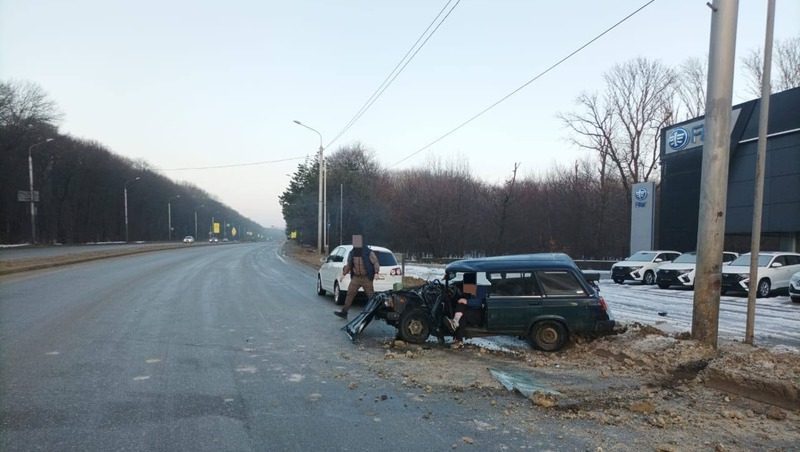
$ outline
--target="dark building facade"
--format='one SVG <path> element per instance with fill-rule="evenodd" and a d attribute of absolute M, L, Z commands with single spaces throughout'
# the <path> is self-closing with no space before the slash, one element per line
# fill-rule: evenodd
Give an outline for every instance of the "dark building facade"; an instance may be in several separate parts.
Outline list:
<path fill-rule="evenodd" d="M 796 251 L 800 245 L 800 87 L 771 95 L 765 173 L 762 227 L 762 249 Z M 702 165 L 704 116 L 663 129 L 661 135 L 661 179 L 658 230 L 658 248 L 684 251 L 696 250 L 696 246 Z M 753 203 L 757 151 L 759 110 L 761 101 L 757 99 L 733 107 L 726 217 L 726 248 L 747 252 L 752 225 Z"/>

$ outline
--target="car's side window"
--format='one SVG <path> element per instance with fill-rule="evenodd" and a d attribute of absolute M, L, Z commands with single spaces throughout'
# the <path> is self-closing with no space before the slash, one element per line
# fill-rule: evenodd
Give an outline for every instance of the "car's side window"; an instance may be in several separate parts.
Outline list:
<path fill-rule="evenodd" d="M 786 256 L 780 255 L 782 256 L 778 256 L 774 259 L 772 264 L 769 265 L 773 266 L 775 263 L 779 263 L 783 266 L 785 266 L 787 265 L 787 261 Z"/>
<path fill-rule="evenodd" d="M 661 253 L 657 255 L 653 262 L 659 262 L 659 258 L 661 263 L 669 260 L 668 255 L 667 253 Z"/>
<path fill-rule="evenodd" d="M 670 261 L 674 261 L 676 258 L 680 256 L 679 254 L 675 253 L 670 253 L 669 258 Z"/>
<path fill-rule="evenodd" d="M 788 255 L 786 256 L 785 256 L 787 263 L 786 265 L 800 265 L 800 256 Z"/>
<path fill-rule="evenodd" d="M 489 291 L 490 296 L 541 296 L 541 291 L 532 273 L 528 272 L 512 272 L 507 273 L 489 273 L 487 276 L 491 284 Z"/>
<path fill-rule="evenodd" d="M 571 272 L 562 270 L 558 271 L 541 271 L 536 273 L 545 295 L 551 297 L 556 296 L 567 296 L 586 295 L 584 288 L 577 279 Z"/>

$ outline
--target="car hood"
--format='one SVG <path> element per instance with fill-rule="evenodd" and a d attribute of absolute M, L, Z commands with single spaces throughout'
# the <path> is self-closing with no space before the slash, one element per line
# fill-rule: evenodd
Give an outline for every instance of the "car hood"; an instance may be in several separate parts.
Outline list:
<path fill-rule="evenodd" d="M 623 262 L 618 262 L 612 265 L 612 268 L 621 268 L 640 267 L 652 263 L 650 262 L 631 262 L 625 261 Z"/>
<path fill-rule="evenodd" d="M 376 313 L 384 304 L 386 293 L 376 293 L 369 299 L 367 304 L 363 310 L 343 327 L 342 329 L 350 338 L 354 342 L 357 337 L 363 330 L 374 318 Z"/>
<path fill-rule="evenodd" d="M 723 266 L 722 271 L 723 274 L 749 274 L 750 269 L 749 266 L 734 266 L 726 265 L 728 266 Z"/>
<path fill-rule="evenodd" d="M 697 264 L 685 263 L 668 263 L 663 265 L 658 268 L 661 270 L 694 270 Z"/>

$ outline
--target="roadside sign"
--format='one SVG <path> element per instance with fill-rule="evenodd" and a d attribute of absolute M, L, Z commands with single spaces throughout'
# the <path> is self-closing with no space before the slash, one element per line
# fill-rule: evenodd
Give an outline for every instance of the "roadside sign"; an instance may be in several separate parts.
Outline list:
<path fill-rule="evenodd" d="M 31 200 L 30 191 L 19 190 L 17 193 L 17 200 L 20 202 L 30 202 Z M 33 202 L 39 202 L 40 200 L 39 191 L 33 190 Z"/>
<path fill-rule="evenodd" d="M 220 223 L 216 222 L 214 223 L 213 224 L 213 233 L 215 234 L 219 234 L 221 229 L 220 226 L 221 226 Z"/>
<path fill-rule="evenodd" d="M 297 231 L 291 231 L 290 236 L 291 239 L 296 239 L 297 237 Z"/>
<path fill-rule="evenodd" d="M 236 237 L 237 233 L 237 230 L 234 226 L 231 231 L 232 236 L 235 237 Z"/>

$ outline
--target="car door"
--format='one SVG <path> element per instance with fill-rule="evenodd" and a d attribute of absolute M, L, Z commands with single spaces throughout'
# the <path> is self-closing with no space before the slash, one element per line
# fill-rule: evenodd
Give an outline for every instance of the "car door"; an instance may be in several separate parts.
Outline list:
<path fill-rule="evenodd" d="M 772 272 L 772 283 L 771 285 L 773 290 L 785 287 L 788 287 L 788 283 L 791 276 L 789 273 L 791 270 L 788 264 L 786 255 L 778 255 L 770 265 Z M 781 265 L 777 267 L 773 267 L 777 264 Z"/>
<path fill-rule="evenodd" d="M 793 274 L 800 270 L 800 257 L 792 255 L 785 255 L 780 257 L 782 257 L 784 266 L 780 268 L 781 278 L 780 288 L 784 288 L 789 286 L 789 282 Z"/>
<path fill-rule="evenodd" d="M 542 270 L 535 273 L 544 297 L 541 305 L 531 313 L 533 317 L 547 316 L 562 318 L 566 321 L 569 331 L 579 331 L 591 327 L 593 323 L 589 306 L 592 299 L 591 295 L 573 272 L 566 269 Z"/>
<path fill-rule="evenodd" d="M 320 274 L 323 286 L 327 291 L 332 292 L 334 281 L 341 272 L 341 266 L 337 265 L 339 258 L 343 253 L 343 248 L 341 246 L 334 249 L 326 259 L 326 261 L 323 265 Z"/>
<path fill-rule="evenodd" d="M 509 334 L 527 334 L 528 317 L 531 309 L 542 305 L 542 295 L 532 272 L 506 272 L 490 273 L 486 275 L 490 283 L 486 300 L 487 330 L 491 332 Z"/>

